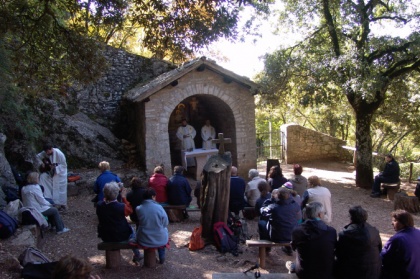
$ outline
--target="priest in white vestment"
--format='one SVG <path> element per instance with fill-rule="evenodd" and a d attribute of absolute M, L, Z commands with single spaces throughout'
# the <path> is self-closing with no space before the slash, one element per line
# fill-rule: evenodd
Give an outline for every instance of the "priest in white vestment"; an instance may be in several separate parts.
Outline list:
<path fill-rule="evenodd" d="M 188 125 L 186 119 L 182 119 L 182 124 L 178 129 L 176 134 L 179 140 L 181 140 L 182 144 L 182 150 L 188 151 L 192 151 L 195 147 L 194 139 L 196 135 L 196 130 L 190 125 Z"/>
<path fill-rule="evenodd" d="M 49 198 L 53 200 L 55 204 L 65 209 L 67 208 L 67 167 L 66 158 L 62 151 L 57 148 L 53 148 L 52 144 L 45 144 L 43 150 L 43 151 L 36 155 L 42 166 L 46 163 L 42 159 L 48 159 L 51 164 L 51 171 L 42 173 L 40 176 L 40 183 L 44 188 L 44 194 L 45 198 Z"/>
<path fill-rule="evenodd" d="M 214 149 L 216 148 L 216 144 L 211 142 L 214 138 L 215 140 L 216 134 L 214 127 L 210 125 L 210 120 L 206 120 L 206 122 L 204 126 L 202 127 L 201 132 L 201 136 L 203 141 L 203 145 L 202 148 L 206 150 L 210 149 Z"/>

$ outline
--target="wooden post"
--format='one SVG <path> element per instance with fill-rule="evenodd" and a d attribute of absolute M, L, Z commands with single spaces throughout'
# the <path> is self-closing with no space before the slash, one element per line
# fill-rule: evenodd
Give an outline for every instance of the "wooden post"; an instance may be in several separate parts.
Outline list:
<path fill-rule="evenodd" d="M 213 243 L 213 225 L 217 222 L 226 222 L 228 215 L 230 188 L 231 162 L 231 156 L 230 152 L 224 153 L 224 144 L 230 142 L 230 139 L 226 138 L 220 132 L 219 139 L 212 141 L 219 143 L 219 154 L 211 156 L 204 167 L 203 172 L 202 184 L 200 192 L 201 208 L 201 219 L 200 221 L 203 229 L 202 236 L 206 243 Z"/>
<path fill-rule="evenodd" d="M 120 254 L 120 250 L 106 250 L 106 268 L 114 269 L 118 269 L 120 266 L 121 257 Z"/>
<path fill-rule="evenodd" d="M 156 248 L 146 248 L 148 249 L 144 249 L 144 265 L 145 267 L 154 268 L 156 265 Z"/>

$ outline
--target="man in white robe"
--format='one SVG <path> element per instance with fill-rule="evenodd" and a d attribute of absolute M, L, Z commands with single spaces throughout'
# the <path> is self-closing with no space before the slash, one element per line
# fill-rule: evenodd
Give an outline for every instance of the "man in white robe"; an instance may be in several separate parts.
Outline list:
<path fill-rule="evenodd" d="M 43 159 L 46 158 L 51 162 L 51 171 L 42 173 L 40 177 L 40 183 L 44 188 L 44 196 L 53 200 L 55 204 L 64 209 L 68 208 L 67 207 L 67 165 L 65 156 L 62 151 L 57 148 L 53 148 L 52 144 L 45 144 L 43 150 L 43 151 L 38 154 L 37 157 L 41 164 L 44 165 Z"/>
<path fill-rule="evenodd" d="M 182 144 L 182 150 L 188 151 L 192 151 L 195 147 L 194 139 L 196 135 L 196 130 L 190 125 L 188 125 L 186 119 L 182 119 L 182 124 L 178 129 L 176 134 L 179 140 L 181 140 Z"/>
<path fill-rule="evenodd" d="M 210 125 L 210 120 L 206 120 L 206 122 L 204 126 L 202 127 L 201 132 L 201 136 L 203 141 L 203 145 L 202 148 L 206 150 L 209 149 L 214 149 L 216 148 L 216 144 L 211 142 L 214 138 L 215 140 L 216 134 L 214 127 Z"/>

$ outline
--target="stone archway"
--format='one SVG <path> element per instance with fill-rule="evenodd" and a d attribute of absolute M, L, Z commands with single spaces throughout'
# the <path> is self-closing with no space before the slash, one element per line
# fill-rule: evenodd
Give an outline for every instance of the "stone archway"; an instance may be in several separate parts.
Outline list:
<path fill-rule="evenodd" d="M 165 175 L 171 176 L 173 163 L 176 162 L 174 152 L 176 144 L 173 135 L 179 124 L 180 117 L 186 116 L 199 133 L 206 117 L 209 118 L 218 132 L 223 132 L 225 136 L 232 139 L 233 143 L 226 146 L 226 150 L 231 151 L 233 164 L 237 166 L 240 175 L 246 176 L 249 169 L 256 167 L 256 158 L 255 111 L 253 84 L 211 63 L 197 61 L 203 65 L 189 71 L 175 70 L 162 76 L 141 87 L 132 90 L 130 99 L 135 102 L 132 127 L 135 134 L 135 141 L 139 151 L 139 160 L 150 174 L 156 165 L 164 165 Z M 192 114 L 182 115 L 183 111 L 187 105 Z M 201 147 L 201 136 L 196 135 L 197 147 Z M 195 107 L 198 111 L 193 111 Z"/>
<path fill-rule="evenodd" d="M 230 137 L 233 143 L 226 145 L 225 150 L 231 152 L 234 165 L 237 165 L 236 138 L 236 127 L 234 114 L 231 108 L 219 98 L 208 94 L 198 94 L 186 98 L 176 105 L 169 119 L 168 129 L 171 157 L 171 164 L 172 166 L 181 164 L 181 149 L 180 142 L 176 136 L 176 132 L 181 123 L 181 119 L 185 117 L 190 125 L 191 125 L 196 129 L 197 133 L 195 140 L 195 144 L 196 148 L 202 148 L 201 129 L 207 119 L 210 120 L 217 133 L 223 133 L 225 137 Z"/>

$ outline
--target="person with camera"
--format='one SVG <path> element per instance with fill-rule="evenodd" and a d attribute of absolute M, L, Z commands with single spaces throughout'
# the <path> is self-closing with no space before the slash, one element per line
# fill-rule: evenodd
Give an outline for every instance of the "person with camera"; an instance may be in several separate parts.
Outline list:
<path fill-rule="evenodd" d="M 61 150 L 57 148 L 53 148 L 52 143 L 48 143 L 43 146 L 43 151 L 36 156 L 40 164 L 41 175 L 40 176 L 40 185 L 42 185 L 44 189 L 44 194 L 46 198 L 53 200 L 55 205 L 61 210 L 67 209 L 67 167 L 66 158 L 64 154 Z"/>

